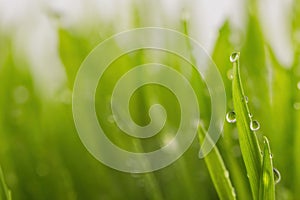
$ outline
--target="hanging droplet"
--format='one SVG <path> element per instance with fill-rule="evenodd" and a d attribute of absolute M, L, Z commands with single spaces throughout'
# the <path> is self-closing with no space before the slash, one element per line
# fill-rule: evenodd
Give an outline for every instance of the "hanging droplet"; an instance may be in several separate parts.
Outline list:
<path fill-rule="evenodd" d="M 233 111 L 231 111 L 227 113 L 226 116 L 226 121 L 229 123 L 235 123 L 236 121 L 236 113 Z"/>
<path fill-rule="evenodd" d="M 297 87 L 299 91 L 300 89 L 300 80 L 297 84 Z"/>
<path fill-rule="evenodd" d="M 281 175 L 279 171 L 275 168 L 273 168 L 274 178 L 274 180 L 275 184 L 279 183 L 281 179 Z"/>
<path fill-rule="evenodd" d="M 227 76 L 229 80 L 233 80 L 234 76 L 233 75 L 233 70 L 231 69 L 230 68 L 227 72 Z"/>
<path fill-rule="evenodd" d="M 232 63 L 236 62 L 239 58 L 240 53 L 239 52 L 235 52 L 231 54 L 233 55 L 230 56 L 230 60 Z"/>
<path fill-rule="evenodd" d="M 245 103 L 248 103 L 248 98 L 249 97 L 246 96 L 242 97 L 242 101 L 245 101 Z"/>
<path fill-rule="evenodd" d="M 255 120 L 251 120 L 250 123 L 250 128 L 252 131 L 256 131 L 260 129 L 260 123 L 259 122 Z"/>

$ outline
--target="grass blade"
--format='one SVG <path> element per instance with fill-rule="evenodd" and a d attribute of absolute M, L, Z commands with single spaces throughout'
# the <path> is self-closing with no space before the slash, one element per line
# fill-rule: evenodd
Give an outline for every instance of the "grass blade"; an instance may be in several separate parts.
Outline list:
<path fill-rule="evenodd" d="M 232 200 L 236 199 L 236 195 L 230 179 L 228 170 L 227 170 L 222 158 L 217 147 L 215 146 L 212 150 L 204 159 L 205 162 L 211 177 L 216 190 L 221 200 L 225 199 Z M 198 134 L 200 143 L 201 142 L 203 141 L 205 137 L 209 137 L 206 132 L 201 123 L 200 124 Z"/>
<path fill-rule="evenodd" d="M 254 132 L 250 128 L 250 121 L 251 121 L 249 109 L 245 97 L 244 93 L 241 79 L 240 75 L 239 60 L 239 53 L 235 53 L 231 55 L 231 60 L 233 63 L 233 78 L 232 85 L 233 103 L 236 115 L 237 125 L 239 136 L 240 147 L 246 168 L 251 188 L 253 199 L 258 199 L 261 167 L 262 161 L 260 150 L 257 138 Z"/>
<path fill-rule="evenodd" d="M 259 195 L 259 199 L 262 200 L 268 199 L 271 200 L 275 199 L 275 189 L 274 176 L 273 169 L 272 156 L 268 139 L 265 136 L 264 139 L 264 144 L 263 161 L 261 177 L 260 182 Z"/>
<path fill-rule="evenodd" d="M 6 184 L 4 180 L 3 171 L 2 173 L 2 169 L 0 166 L 0 199 L 3 200 L 11 200 L 11 193 Z"/>

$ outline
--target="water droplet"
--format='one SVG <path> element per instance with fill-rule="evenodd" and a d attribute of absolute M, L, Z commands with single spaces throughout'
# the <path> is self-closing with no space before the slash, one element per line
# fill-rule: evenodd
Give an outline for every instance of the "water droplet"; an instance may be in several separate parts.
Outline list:
<path fill-rule="evenodd" d="M 256 131 L 260 129 L 260 123 L 259 122 L 255 120 L 251 120 L 250 123 L 250 128 L 252 131 Z"/>
<path fill-rule="evenodd" d="M 226 121 L 229 123 L 235 123 L 236 121 L 236 113 L 233 111 L 231 111 L 227 113 L 226 116 Z"/>
<path fill-rule="evenodd" d="M 229 80 L 233 80 L 234 76 L 233 75 L 233 70 L 231 69 L 230 68 L 227 72 L 227 76 Z"/>
<path fill-rule="evenodd" d="M 254 116 L 252 115 L 254 114 L 250 113 L 248 115 L 250 119 Z"/>
<path fill-rule="evenodd" d="M 232 53 L 231 57 L 230 55 L 230 60 L 232 63 L 236 62 L 239 58 L 240 53 L 238 52 L 234 52 L 236 53 Z"/>
<path fill-rule="evenodd" d="M 297 84 L 297 87 L 299 91 L 300 89 L 300 80 Z"/>
<path fill-rule="evenodd" d="M 281 175 L 279 171 L 275 168 L 273 168 L 274 178 L 274 180 L 275 184 L 279 183 L 281 179 Z"/>
<path fill-rule="evenodd" d="M 248 103 L 248 98 L 249 97 L 246 96 L 242 97 L 242 101 L 245 101 L 245 103 Z"/>
<path fill-rule="evenodd" d="M 229 172 L 227 170 L 224 172 L 224 176 L 227 178 L 229 178 Z"/>
<path fill-rule="evenodd" d="M 271 152 L 270 157 L 271 160 L 273 158 L 273 154 Z"/>

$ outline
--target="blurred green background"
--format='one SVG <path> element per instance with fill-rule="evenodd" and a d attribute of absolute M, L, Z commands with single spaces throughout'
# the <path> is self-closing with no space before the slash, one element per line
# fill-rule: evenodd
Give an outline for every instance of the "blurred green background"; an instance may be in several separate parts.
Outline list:
<path fill-rule="evenodd" d="M 297 199 L 300 186 L 300 53 L 300 1 L 242 1 L 232 0 L 227 2 L 217 1 L 136 1 L 107 0 L 95 1 L 66 0 L 49 2 L 34 0 L 1 0 L 0 5 L 0 161 L 6 183 L 11 190 L 13 199 L 133 199 L 218 199 L 217 195 L 204 162 L 198 158 L 199 144 L 197 139 L 180 159 L 164 169 L 146 174 L 130 174 L 117 171 L 105 166 L 91 156 L 81 142 L 76 131 L 72 115 L 72 90 L 77 71 L 82 61 L 97 44 L 115 33 L 137 27 L 154 26 L 174 29 L 194 38 L 206 48 L 219 69 L 223 79 L 227 94 L 227 111 L 232 110 L 230 71 L 231 67 L 229 57 L 233 51 L 241 51 L 241 73 L 251 112 L 260 123 L 261 127 L 257 134 L 260 139 L 264 134 L 269 138 L 273 154 L 274 166 L 281 172 L 282 180 L 276 186 L 276 199 Z M 104 127 L 109 138 L 121 147 L 131 151 L 150 151 L 161 147 L 169 141 L 180 120 L 180 107 L 174 95 L 164 88 L 156 86 L 146 86 L 138 90 L 132 98 L 130 107 L 134 121 L 142 126 L 149 122 L 148 109 L 154 103 L 160 102 L 168 112 L 167 126 L 156 137 L 143 140 L 134 139 L 122 133 L 112 120 L 108 96 L 119 77 L 131 67 L 158 60 L 182 73 L 190 82 L 197 93 L 202 119 L 207 126 L 210 119 L 210 104 L 209 95 L 204 82 L 193 67 L 176 56 L 151 50 L 141 50 L 122 57 L 112 64 L 102 80 L 103 88 L 97 90 L 96 99 L 96 108 L 102 111 L 98 115 L 99 121 Z M 230 174 L 238 199 L 250 199 L 250 192 L 246 174 L 239 147 L 237 131 L 235 125 L 225 123 L 223 136 L 217 143 Z"/>

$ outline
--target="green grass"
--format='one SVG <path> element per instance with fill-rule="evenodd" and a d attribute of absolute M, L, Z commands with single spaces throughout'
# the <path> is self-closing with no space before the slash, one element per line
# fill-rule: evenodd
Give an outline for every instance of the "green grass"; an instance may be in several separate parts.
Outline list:
<path fill-rule="evenodd" d="M 253 122 L 253 115 L 250 111 L 248 107 L 248 97 L 245 95 L 241 80 L 240 73 L 239 59 L 240 53 L 233 53 L 230 58 L 233 63 L 233 74 L 232 87 L 233 105 L 236 115 L 237 126 L 239 135 L 239 140 L 240 146 L 247 172 L 247 176 L 248 176 L 251 188 L 252 194 L 253 199 L 258 199 L 259 188 L 260 180 L 260 176 L 262 165 L 261 167 L 262 162 L 261 153 L 256 134 L 250 127 Z"/>
<path fill-rule="evenodd" d="M 225 199 L 269 199 L 290 200 L 297 199 L 300 185 L 299 157 L 300 151 L 299 125 L 300 111 L 297 106 L 300 101 L 300 90 L 296 87 L 300 80 L 300 42 L 293 36 L 294 60 L 291 66 L 282 66 L 262 32 L 260 23 L 255 9 L 248 13 L 248 21 L 244 25 L 244 33 L 238 42 L 233 42 L 232 38 L 240 33 L 232 28 L 230 21 L 225 19 L 220 29 L 212 54 L 212 58 L 216 64 L 223 79 L 227 97 L 227 110 L 236 112 L 236 123 L 225 123 L 223 134 L 215 147 L 205 159 L 198 159 L 200 145 L 197 138 L 181 158 L 166 168 L 148 174 L 130 174 L 117 171 L 103 165 L 90 155 L 79 139 L 73 121 L 71 99 L 67 94 L 72 91 L 76 74 L 84 58 L 98 43 L 117 32 L 112 25 L 100 21 L 95 27 L 84 26 L 78 31 L 71 28 L 61 27 L 57 30 L 58 40 L 58 52 L 67 74 L 67 83 L 51 98 L 46 98 L 40 93 L 25 56 L 18 57 L 14 49 L 13 37 L 9 34 L 0 33 L 0 161 L 4 174 L 0 173 L 0 191 L 1 199 L 10 199 L 10 190 L 13 199 L 44 200 L 103 199 Z M 130 111 L 135 122 L 141 125 L 149 123 L 148 109 L 154 103 L 159 103 L 167 110 L 168 118 L 165 127 L 156 137 L 142 140 L 134 139 L 120 131 L 116 125 L 109 120 L 112 113 L 107 98 L 112 92 L 113 86 L 120 77 L 133 66 L 158 61 L 163 64 L 171 66 L 187 78 L 196 92 L 199 102 L 202 126 L 199 132 L 200 144 L 206 132 L 205 127 L 209 124 L 211 115 L 211 103 L 206 85 L 193 66 L 176 56 L 163 52 L 156 52 L 152 50 L 141 50 L 122 57 L 112 64 L 100 82 L 96 95 L 96 105 L 98 118 L 111 140 L 121 147 L 129 151 L 150 151 L 164 145 L 167 138 L 172 138 L 180 120 L 180 105 L 173 94 L 165 88 L 154 86 L 147 86 L 136 91 L 131 101 Z M 146 24 L 147 18 L 141 10 L 135 8 L 132 18 L 133 27 L 141 27 Z M 188 19 L 169 25 L 175 29 L 189 35 L 191 28 Z M 300 11 L 295 5 L 295 15 L 291 19 L 292 27 L 290 35 L 294 35 L 300 28 L 299 17 Z M 18 100 L 20 86 L 26 89 L 29 97 L 23 102 Z M 240 59 L 232 64 L 228 59 L 233 51 L 241 52 Z M 282 180 L 275 186 L 273 166 L 280 171 Z M 254 131 L 250 129 L 250 120 L 258 120 L 261 129 Z M 233 73 L 233 80 L 228 79 L 229 73 Z M 245 102 L 245 94 L 249 100 Z M 249 113 L 253 115 L 251 119 Z"/>

